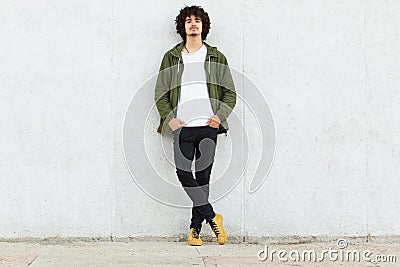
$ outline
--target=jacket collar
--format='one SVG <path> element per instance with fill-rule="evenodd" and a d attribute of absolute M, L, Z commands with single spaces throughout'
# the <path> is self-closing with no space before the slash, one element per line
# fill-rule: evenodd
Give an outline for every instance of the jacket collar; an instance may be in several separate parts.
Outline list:
<path fill-rule="evenodd" d="M 184 40 L 173 47 L 170 51 L 170 53 L 174 56 L 180 58 L 182 61 L 182 57 L 181 52 L 184 45 Z M 210 45 L 203 41 L 204 45 L 206 45 L 207 51 L 206 58 L 209 58 L 209 56 L 213 56 L 217 57 L 217 47 L 214 47 Z"/>

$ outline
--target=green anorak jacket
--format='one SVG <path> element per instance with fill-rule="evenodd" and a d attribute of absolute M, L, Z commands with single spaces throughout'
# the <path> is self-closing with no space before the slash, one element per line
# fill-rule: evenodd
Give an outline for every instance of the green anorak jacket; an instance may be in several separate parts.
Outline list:
<path fill-rule="evenodd" d="M 215 47 L 203 42 L 207 49 L 204 65 L 207 86 L 209 97 L 213 112 L 218 116 L 221 121 L 217 134 L 225 133 L 229 130 L 227 119 L 236 104 L 236 93 L 233 80 L 226 57 Z M 171 119 L 176 117 L 176 114 L 181 85 L 181 79 L 184 67 L 181 51 L 185 43 L 182 41 L 164 54 L 159 71 L 156 83 L 154 99 L 160 116 L 160 123 L 156 132 L 163 134 L 171 134 L 172 131 L 168 124 Z"/>

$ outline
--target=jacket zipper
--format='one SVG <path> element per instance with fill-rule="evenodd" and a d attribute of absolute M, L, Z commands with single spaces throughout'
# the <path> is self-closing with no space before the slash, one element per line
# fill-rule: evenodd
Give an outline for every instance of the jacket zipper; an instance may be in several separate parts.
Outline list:
<path fill-rule="evenodd" d="M 211 75 L 211 66 L 210 68 L 211 62 L 211 57 L 215 56 L 214 55 L 210 55 L 208 58 L 208 63 L 209 67 L 208 65 L 208 70 L 209 78 Z M 225 131 L 225 136 L 227 136 L 227 134 Z M 217 93 L 217 99 L 218 97 L 218 91 Z M 210 99 L 211 101 L 211 98 Z"/>

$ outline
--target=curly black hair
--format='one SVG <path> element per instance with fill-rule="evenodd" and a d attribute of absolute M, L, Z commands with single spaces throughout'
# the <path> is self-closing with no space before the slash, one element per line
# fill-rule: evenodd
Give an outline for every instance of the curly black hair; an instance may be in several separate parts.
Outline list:
<path fill-rule="evenodd" d="M 176 18 L 175 21 L 177 33 L 182 37 L 185 43 L 186 43 L 186 38 L 185 23 L 186 17 L 191 17 L 189 16 L 193 15 L 200 18 L 202 22 L 202 32 L 201 34 L 202 40 L 206 40 L 206 38 L 209 32 L 211 23 L 207 11 L 206 13 L 202 7 L 193 5 L 194 6 L 186 6 L 180 10 L 180 12 Z"/>

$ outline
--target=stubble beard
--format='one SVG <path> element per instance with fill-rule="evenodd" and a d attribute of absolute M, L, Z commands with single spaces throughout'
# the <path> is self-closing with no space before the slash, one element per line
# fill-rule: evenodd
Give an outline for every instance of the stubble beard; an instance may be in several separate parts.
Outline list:
<path fill-rule="evenodd" d="M 194 37 L 198 36 L 199 35 L 201 34 L 195 33 L 190 33 L 189 36 Z"/>

